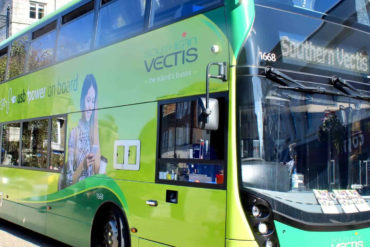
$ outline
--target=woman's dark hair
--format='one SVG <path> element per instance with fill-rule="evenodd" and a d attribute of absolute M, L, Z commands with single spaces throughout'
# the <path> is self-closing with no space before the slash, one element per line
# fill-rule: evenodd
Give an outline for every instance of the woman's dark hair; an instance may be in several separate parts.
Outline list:
<path fill-rule="evenodd" d="M 98 97 L 98 93 L 96 80 L 93 74 L 87 74 L 84 81 L 81 92 L 80 105 L 80 110 L 83 111 L 85 110 L 85 98 L 88 92 L 88 91 L 91 86 L 94 88 L 95 92 L 95 101 Z"/>

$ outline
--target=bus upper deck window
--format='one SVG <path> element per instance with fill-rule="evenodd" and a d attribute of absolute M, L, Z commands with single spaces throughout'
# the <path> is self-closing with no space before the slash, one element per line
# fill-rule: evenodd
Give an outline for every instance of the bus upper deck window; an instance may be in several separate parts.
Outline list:
<path fill-rule="evenodd" d="M 102 0 L 101 7 L 99 15 L 97 31 L 96 46 L 103 46 L 117 41 L 134 35 L 142 32 L 144 28 L 145 0 L 114 0 L 109 1 L 105 0 Z"/>
<path fill-rule="evenodd" d="M 7 58 L 8 48 L 6 47 L 0 50 L 0 82 L 4 81 L 5 79 L 6 72 Z"/>
<path fill-rule="evenodd" d="M 170 22 L 178 19 L 185 18 L 203 10 L 211 8 L 220 4 L 223 1 L 217 0 L 180 0 L 182 1 L 174 0 L 155 0 L 157 1 L 152 1 L 150 21 L 149 22 L 150 27 L 159 26 L 170 23 Z"/>
<path fill-rule="evenodd" d="M 37 30 L 32 33 L 32 41 L 30 46 L 30 50 L 29 54 L 27 67 L 28 71 L 31 71 L 44 66 L 51 64 L 53 60 L 56 36 L 56 20 Z"/>
<path fill-rule="evenodd" d="M 83 5 L 67 14 L 62 17 L 62 25 L 59 34 L 57 51 L 56 55 L 56 59 L 60 61 L 87 51 L 89 50 L 91 46 L 93 30 L 94 22 L 94 12 L 92 11 L 94 8 L 94 2 L 92 1 L 84 5 Z"/>
<path fill-rule="evenodd" d="M 26 54 L 28 48 L 29 42 L 29 36 L 30 35 L 26 34 L 12 42 L 11 47 L 10 59 L 9 70 L 9 78 L 15 77 L 24 73 L 25 66 Z"/>

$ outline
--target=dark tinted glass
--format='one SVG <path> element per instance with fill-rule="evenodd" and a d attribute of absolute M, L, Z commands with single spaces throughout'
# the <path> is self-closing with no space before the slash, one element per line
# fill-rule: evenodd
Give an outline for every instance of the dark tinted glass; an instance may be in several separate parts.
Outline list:
<path fill-rule="evenodd" d="M 65 150 L 65 127 L 66 123 L 65 118 L 59 117 L 55 118 L 52 118 L 51 143 L 51 153 L 50 164 L 49 169 L 56 170 L 58 170 L 62 168 L 64 164 Z"/>
<path fill-rule="evenodd" d="M 9 49 L 5 48 L 0 51 L 0 82 L 5 80 L 6 71 L 7 59 L 7 54 L 8 50 Z"/>
<path fill-rule="evenodd" d="M 28 60 L 28 71 L 31 71 L 44 66 L 51 64 L 53 60 L 54 56 L 54 52 L 56 37 L 56 30 L 52 30 L 33 40 L 31 44 L 30 49 Z"/>
<path fill-rule="evenodd" d="M 29 35 L 25 35 L 20 38 L 12 42 L 11 48 L 10 59 L 9 74 L 9 78 L 11 78 L 19 75 L 23 73 L 24 73 L 25 66 L 26 54 L 28 48 L 29 42 Z"/>
<path fill-rule="evenodd" d="M 315 193 L 319 190 L 332 193 L 338 190 L 357 190 L 364 196 L 368 197 L 370 193 L 370 177 L 369 160 L 370 145 L 366 144 L 370 141 L 370 110 L 368 101 L 355 99 L 350 97 L 307 93 L 284 89 L 278 84 L 258 76 L 240 76 L 238 80 L 238 115 L 240 158 L 242 181 L 244 186 L 258 190 L 265 195 L 275 200 L 305 212 L 322 214 L 322 210 L 330 209 L 320 206 L 321 202 L 316 200 Z M 280 209 L 284 214 L 300 218 L 303 222 L 305 216 L 281 206 Z M 334 214 L 342 214 L 347 213 L 346 209 L 340 207 L 337 202 L 338 207 L 331 209 Z M 314 219 L 307 215 L 309 220 L 320 221 L 320 218 Z M 346 221 L 354 218 L 340 218 Z"/>
<path fill-rule="evenodd" d="M 161 180 L 196 183 L 211 184 L 224 184 L 224 166 L 219 164 L 205 164 L 194 162 L 171 162 L 159 161 L 159 171 L 158 178 Z"/>
<path fill-rule="evenodd" d="M 266 4 L 276 6 L 280 6 L 289 8 L 293 8 L 297 11 L 305 10 L 311 12 L 316 15 L 317 14 L 321 14 L 323 18 L 334 18 L 347 25 L 353 23 L 364 25 L 370 27 L 370 2 L 367 0 L 325 0 L 327 1 L 319 0 L 293 0 L 289 1 L 285 0 L 257 0 L 256 3 Z"/>
<path fill-rule="evenodd" d="M 44 119 L 42 120 L 37 120 L 23 123 L 22 134 L 22 166 L 42 168 L 47 168 L 48 139 L 48 119 Z"/>
<path fill-rule="evenodd" d="M 144 26 L 145 0 L 116 0 L 103 5 L 100 10 L 98 23 L 97 34 L 97 41 L 96 39 L 97 46 L 105 45 L 133 35 L 143 31 Z"/>
<path fill-rule="evenodd" d="M 19 157 L 20 141 L 20 123 L 13 123 L 9 124 L 3 125 L 2 140 L 1 161 L 2 165 L 19 165 L 19 161 L 20 155 Z"/>
<path fill-rule="evenodd" d="M 161 105 L 160 146 L 160 151 L 158 163 L 159 167 L 158 180 L 210 184 L 224 184 L 224 167 L 223 163 L 225 148 L 224 131 L 223 114 L 223 110 L 221 110 L 219 129 L 210 131 L 202 129 L 198 127 L 198 114 L 197 107 L 199 107 L 197 100 L 187 101 Z M 218 99 L 220 104 L 220 110 L 224 108 L 224 99 Z"/>
<path fill-rule="evenodd" d="M 197 120 L 196 111 L 197 101 L 187 101 L 176 103 L 163 105 L 161 111 L 161 147 L 160 157 L 163 158 L 191 159 L 222 160 L 224 151 L 223 146 L 224 141 L 222 136 L 219 135 L 219 131 L 209 131 L 196 127 Z"/>
<path fill-rule="evenodd" d="M 218 0 L 155 0 L 157 1 L 152 1 L 150 21 L 150 26 L 158 26 L 169 23 L 172 21 L 190 16 L 205 9 L 211 8 L 223 2 L 224 1 Z"/>
<path fill-rule="evenodd" d="M 32 3 L 30 3 L 30 13 L 29 17 L 33 19 L 37 18 L 36 17 L 36 4 Z"/>
<path fill-rule="evenodd" d="M 316 18 L 275 9 L 257 6 L 253 27 L 256 32 L 251 32 L 240 54 L 238 64 L 243 65 L 260 67 L 270 66 L 283 69 L 307 73 L 324 75 L 329 77 L 335 75 L 351 80 L 364 82 L 364 84 L 356 84 L 356 87 L 368 85 L 368 76 L 370 72 L 370 45 L 368 33 Z M 370 87 L 366 86 L 366 90 L 370 91 Z"/>
<path fill-rule="evenodd" d="M 61 27 L 59 35 L 57 51 L 57 61 L 63 60 L 69 57 L 75 56 L 81 53 L 86 51 L 90 49 L 92 39 L 94 12 L 90 12 L 85 14 L 66 23 Z"/>

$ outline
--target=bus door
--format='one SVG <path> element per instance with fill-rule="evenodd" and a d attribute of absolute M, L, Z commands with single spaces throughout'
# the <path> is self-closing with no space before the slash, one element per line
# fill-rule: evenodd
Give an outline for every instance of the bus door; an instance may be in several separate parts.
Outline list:
<path fill-rule="evenodd" d="M 226 191 L 217 189 L 158 184 L 152 187 L 153 192 L 148 194 L 142 198 L 146 198 L 145 202 L 147 208 L 142 211 L 147 217 L 143 217 L 141 226 L 139 226 L 142 232 L 138 235 L 143 239 L 139 239 L 139 247 L 147 240 L 163 243 L 172 246 L 225 246 L 225 240 L 226 199 Z"/>
<path fill-rule="evenodd" d="M 225 96 L 215 97 L 209 102 L 209 106 L 214 114 L 208 117 L 208 123 L 203 122 L 202 110 L 205 105 L 205 99 L 197 97 L 175 102 L 165 102 L 159 106 L 159 126 L 157 151 L 158 149 L 156 176 L 156 183 L 153 187 L 151 192 L 144 197 L 149 215 L 148 219 L 151 230 L 147 232 L 147 238 L 175 246 L 224 246 L 225 237 L 226 195 L 224 176 L 225 172 L 226 142 L 225 136 L 226 103 Z"/>

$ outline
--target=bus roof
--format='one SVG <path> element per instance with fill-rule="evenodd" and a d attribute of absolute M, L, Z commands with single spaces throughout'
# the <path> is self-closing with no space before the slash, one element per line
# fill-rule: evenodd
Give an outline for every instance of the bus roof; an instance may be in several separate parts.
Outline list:
<path fill-rule="evenodd" d="M 22 30 L 11 36 L 5 40 L 3 40 L 0 44 L 0 48 L 4 47 L 14 40 L 15 40 L 30 31 L 36 27 L 40 27 L 45 23 L 46 23 L 59 15 L 66 10 L 70 8 L 80 2 L 86 2 L 86 0 L 72 0 L 72 1 L 66 4 L 60 8 L 53 12 L 52 12 L 41 19 L 33 23 Z"/>

